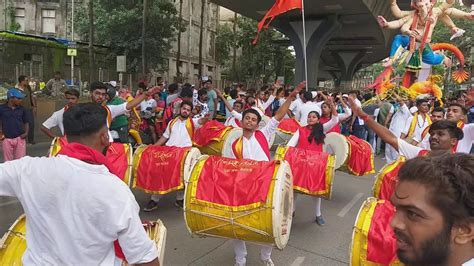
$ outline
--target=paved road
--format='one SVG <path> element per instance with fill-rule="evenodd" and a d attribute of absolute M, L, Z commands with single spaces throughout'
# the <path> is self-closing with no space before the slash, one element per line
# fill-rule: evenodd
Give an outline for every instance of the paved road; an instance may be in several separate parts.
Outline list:
<path fill-rule="evenodd" d="M 272 257 L 276 265 L 347 265 L 349 261 L 349 249 L 352 232 L 352 227 L 360 205 L 370 194 L 374 175 L 362 177 L 351 176 L 341 172 L 336 172 L 333 197 L 331 201 L 323 201 L 322 208 L 326 223 L 322 228 L 314 223 L 314 206 L 312 197 L 300 196 L 297 202 L 296 216 L 293 221 L 290 240 L 286 248 L 282 251 L 274 250 Z M 160 201 L 160 208 L 154 212 L 150 213 L 141 212 L 140 216 L 145 220 L 151 220 L 162 219 L 168 230 L 168 235 L 166 244 L 165 261 L 166 265 L 234 265 L 232 241 L 223 239 L 192 237 L 187 231 L 183 218 L 183 213 L 174 206 L 174 193 Z M 0 234 L 3 234 L 22 212 L 21 206 L 15 198 L 0 197 Z M 248 265 L 259 265 L 259 247 L 251 244 L 248 247 Z M 35 156 L 45 154 L 49 146 L 48 142 L 28 147 L 28 154 Z M 137 190 L 133 191 L 140 206 L 144 206 L 149 201 L 149 196 Z M 383 163 L 380 158 L 376 158 L 376 169 L 380 169 Z"/>

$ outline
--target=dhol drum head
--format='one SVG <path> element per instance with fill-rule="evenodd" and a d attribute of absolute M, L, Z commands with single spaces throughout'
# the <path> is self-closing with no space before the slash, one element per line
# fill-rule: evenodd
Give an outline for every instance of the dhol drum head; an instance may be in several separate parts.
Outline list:
<path fill-rule="evenodd" d="M 188 182 L 193 168 L 195 164 L 198 160 L 201 155 L 201 154 L 200 150 L 196 148 L 192 148 L 187 154 L 187 156 L 186 156 L 183 168 L 183 177 L 185 182 Z"/>
<path fill-rule="evenodd" d="M 349 145 L 344 135 L 339 134 L 339 133 L 332 132 L 328 134 L 327 134 L 324 141 L 325 143 L 323 147 L 323 151 L 328 153 L 332 155 L 335 155 L 336 159 L 335 165 L 335 169 L 338 169 L 343 166 L 348 158 L 349 152 Z"/>
<path fill-rule="evenodd" d="M 228 133 L 226 138 L 224 144 L 222 152 L 222 156 L 228 158 L 232 157 L 233 153 L 232 149 L 232 145 L 238 138 L 242 137 L 243 133 L 243 130 L 240 128 L 234 128 Z"/>

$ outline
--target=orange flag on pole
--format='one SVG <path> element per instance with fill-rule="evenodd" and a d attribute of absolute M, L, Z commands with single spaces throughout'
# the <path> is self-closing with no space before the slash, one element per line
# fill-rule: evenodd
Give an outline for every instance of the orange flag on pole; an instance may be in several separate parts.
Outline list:
<path fill-rule="evenodd" d="M 265 15 L 258 25 L 258 29 L 256 38 L 251 42 L 255 45 L 258 41 L 258 38 L 259 34 L 263 29 L 267 29 L 275 17 L 291 10 L 298 9 L 302 9 L 302 0 L 276 0 L 275 4 L 272 7 Z"/>

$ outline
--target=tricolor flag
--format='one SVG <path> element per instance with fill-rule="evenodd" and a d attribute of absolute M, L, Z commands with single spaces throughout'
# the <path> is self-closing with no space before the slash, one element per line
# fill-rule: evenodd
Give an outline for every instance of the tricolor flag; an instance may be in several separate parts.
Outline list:
<path fill-rule="evenodd" d="M 258 41 L 258 38 L 259 34 L 263 29 L 267 29 L 275 17 L 291 10 L 298 9 L 302 9 L 302 1 L 304 0 L 276 0 L 275 4 L 272 7 L 265 15 L 258 25 L 258 29 L 256 38 L 251 42 L 255 45 Z"/>

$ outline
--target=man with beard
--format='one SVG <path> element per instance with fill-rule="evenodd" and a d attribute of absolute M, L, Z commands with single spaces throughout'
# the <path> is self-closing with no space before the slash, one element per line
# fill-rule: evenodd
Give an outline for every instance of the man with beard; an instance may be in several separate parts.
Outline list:
<path fill-rule="evenodd" d="M 278 110 L 274 117 L 260 130 L 257 130 L 260 122 L 262 118 L 260 113 L 256 110 L 252 108 L 243 111 L 241 124 L 243 131 L 243 135 L 232 144 L 233 148 L 233 154 L 229 158 L 241 160 L 269 161 L 271 160 L 269 147 L 269 141 L 271 137 L 275 132 L 279 123 L 284 117 L 288 110 L 293 98 L 302 90 L 306 83 L 302 81 L 289 96 L 283 105 Z M 246 265 L 246 259 L 247 251 L 245 242 L 241 240 L 234 240 L 235 265 Z M 271 259 L 272 246 L 262 246 L 260 254 L 260 257 L 263 264 L 269 266 L 274 266 L 273 262 Z"/>
<path fill-rule="evenodd" d="M 408 159 L 411 159 L 421 155 L 425 155 L 428 151 L 420 147 L 414 146 L 394 135 L 390 130 L 379 124 L 368 116 L 361 108 L 357 106 L 352 96 L 350 96 L 349 101 L 354 114 L 360 117 L 367 125 L 370 128 L 384 141 L 391 146 L 401 155 Z M 459 141 L 463 138 L 463 133 L 461 129 L 457 127 L 456 123 L 450 121 L 442 120 L 432 124 L 429 129 L 430 137 L 429 141 L 431 150 L 436 151 L 440 151 L 455 152 Z"/>
<path fill-rule="evenodd" d="M 474 156 L 465 154 L 444 154 L 437 156 L 419 157 L 406 162 L 399 172 L 399 180 L 395 192 L 390 199 L 397 211 L 390 222 L 397 240 L 397 254 L 400 261 L 407 265 L 456 265 L 473 266 L 474 264 Z"/>
<path fill-rule="evenodd" d="M 63 146 L 58 156 L 37 158 L 27 157 L 18 160 L 0 164 L 0 196 L 17 197 L 26 213 L 27 231 L 26 235 L 27 247 L 21 261 L 26 265 L 122 265 L 114 250 L 114 242 L 118 241 L 129 264 L 159 265 L 158 254 L 155 244 L 148 236 L 143 227 L 139 214 L 139 207 L 129 187 L 117 177 L 115 166 L 103 155 L 110 144 L 108 130 L 106 123 L 107 111 L 96 103 L 76 104 L 65 112 L 63 121 L 65 133 L 68 137 L 69 144 Z"/>
<path fill-rule="evenodd" d="M 90 93 L 92 102 L 98 104 L 103 105 L 107 112 L 107 127 L 109 128 L 112 121 L 117 116 L 125 114 L 128 111 L 137 106 L 144 100 L 148 97 L 150 97 L 159 92 L 160 87 L 155 87 L 151 89 L 146 92 L 136 96 L 132 101 L 123 103 L 119 105 L 105 105 L 107 98 L 107 87 L 104 83 L 100 82 L 93 82 L 90 87 L 91 92 Z M 109 130 L 109 138 L 110 142 L 113 142 L 113 138 Z"/>
<path fill-rule="evenodd" d="M 198 128 L 209 120 L 209 116 L 202 118 L 191 118 L 193 106 L 191 101 L 182 101 L 180 105 L 180 111 L 179 116 L 170 121 L 167 126 L 165 131 L 162 136 L 155 145 L 160 146 L 164 145 L 178 147 L 192 147 L 192 134 L 195 132 L 190 132 Z M 152 211 L 158 208 L 158 203 L 162 196 L 163 195 L 152 195 L 150 200 L 144 210 L 146 212 Z M 183 208 L 184 191 L 178 191 L 176 197 L 175 205 L 180 208 Z"/>

